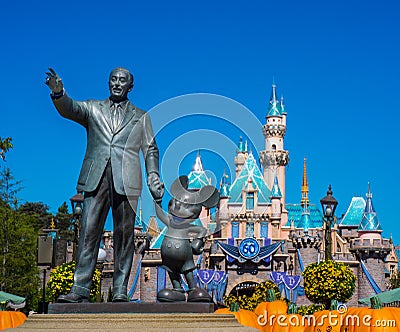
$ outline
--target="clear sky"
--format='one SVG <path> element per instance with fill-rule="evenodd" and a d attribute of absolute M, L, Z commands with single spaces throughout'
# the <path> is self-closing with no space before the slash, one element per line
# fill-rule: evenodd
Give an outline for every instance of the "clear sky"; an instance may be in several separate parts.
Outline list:
<path fill-rule="evenodd" d="M 117 66 L 126 66 L 135 74 L 135 87 L 129 98 L 139 107 L 150 111 L 163 160 L 163 178 L 168 188 L 177 173 L 189 173 L 198 147 L 206 150 L 202 155 L 203 163 L 218 183 L 225 167 L 232 171 L 236 144 L 240 135 L 251 138 L 255 154 L 264 147 L 261 126 L 264 122 L 273 79 L 285 99 L 288 125 L 284 147 L 290 151 L 290 163 L 287 170 L 287 202 L 298 203 L 301 198 L 303 157 L 307 157 L 311 203 L 319 203 L 330 183 L 339 202 L 337 215 L 344 213 L 353 195 L 365 195 L 370 181 L 374 205 L 386 237 L 392 234 L 396 243 L 400 243 L 398 204 L 400 183 L 397 171 L 400 162 L 398 128 L 399 114 L 400 4 L 397 0 L 378 1 L 299 1 L 295 0 L 213 1 L 33 1 L 23 0 L 6 3 L 0 13 L 2 78 L 0 82 L 0 92 L 2 101 L 0 137 L 13 136 L 14 149 L 7 154 L 7 164 L 24 188 L 20 193 L 21 201 L 41 201 L 49 205 L 53 212 L 73 195 L 86 144 L 85 130 L 78 125 L 60 117 L 51 102 L 48 89 L 44 84 L 46 67 L 51 66 L 59 73 L 69 94 L 76 100 L 103 99 L 108 96 L 107 80 L 110 70 Z M 152 212 L 151 204 L 143 201 L 144 218 Z M 183 111 L 174 103 L 178 100 Z"/>

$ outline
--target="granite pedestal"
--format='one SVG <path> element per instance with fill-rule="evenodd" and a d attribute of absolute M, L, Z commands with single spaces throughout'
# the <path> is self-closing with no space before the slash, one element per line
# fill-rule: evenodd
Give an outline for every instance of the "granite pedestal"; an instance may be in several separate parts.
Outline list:
<path fill-rule="evenodd" d="M 238 323 L 234 315 L 219 315 L 213 313 L 215 305 L 206 303 L 85 303 L 83 304 L 53 304 L 49 306 L 49 314 L 34 314 L 28 317 L 25 323 L 16 329 L 29 332 L 50 331 L 68 332 L 75 331 L 95 331 L 99 332 L 112 331 L 183 331 L 207 331 L 216 332 L 257 331 L 257 329 L 246 327 Z"/>

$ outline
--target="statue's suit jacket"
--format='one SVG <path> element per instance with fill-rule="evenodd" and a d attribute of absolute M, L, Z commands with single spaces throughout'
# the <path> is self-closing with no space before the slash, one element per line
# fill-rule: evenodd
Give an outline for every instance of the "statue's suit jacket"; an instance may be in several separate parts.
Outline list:
<path fill-rule="evenodd" d="M 61 98 L 53 100 L 54 105 L 62 116 L 78 123 L 86 128 L 87 136 L 87 148 L 78 181 L 77 190 L 87 192 L 91 192 L 96 189 L 109 160 L 111 163 L 114 185 L 117 193 L 129 196 L 139 196 L 142 188 L 142 174 L 139 156 L 139 150 L 143 152 L 147 174 L 154 172 L 158 174 L 159 151 L 156 144 L 150 119 L 146 112 L 136 107 L 128 101 L 124 117 L 117 128 L 113 131 L 110 108 L 110 100 L 108 99 L 102 101 L 94 100 L 79 102 L 73 100 L 65 93 Z"/>

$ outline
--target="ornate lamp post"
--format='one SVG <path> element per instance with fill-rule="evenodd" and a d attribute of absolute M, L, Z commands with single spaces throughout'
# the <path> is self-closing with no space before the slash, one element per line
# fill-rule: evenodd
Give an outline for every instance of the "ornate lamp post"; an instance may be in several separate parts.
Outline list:
<path fill-rule="evenodd" d="M 77 245 L 79 237 L 79 233 L 80 219 L 82 215 L 83 207 L 84 197 L 81 192 L 78 192 L 78 193 L 70 198 L 73 216 L 74 233 L 73 248 L 73 260 L 76 261 Z"/>
<path fill-rule="evenodd" d="M 325 228 L 325 260 L 332 260 L 332 243 L 331 230 L 332 222 L 334 219 L 334 215 L 338 202 L 332 195 L 331 185 L 329 185 L 327 193 L 327 196 L 326 196 L 320 200 L 324 216 Z"/>

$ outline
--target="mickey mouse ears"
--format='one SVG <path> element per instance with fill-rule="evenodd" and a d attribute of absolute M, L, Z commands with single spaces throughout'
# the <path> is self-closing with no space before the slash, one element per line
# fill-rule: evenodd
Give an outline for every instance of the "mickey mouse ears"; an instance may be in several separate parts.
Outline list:
<path fill-rule="evenodd" d="M 188 186 L 188 176 L 181 176 L 173 182 L 170 192 L 172 196 L 176 199 L 185 203 L 192 204 L 200 204 L 208 208 L 214 207 L 218 204 L 220 197 L 218 190 L 214 186 L 210 185 L 204 186 L 198 191 L 194 192 L 187 190 Z"/>

